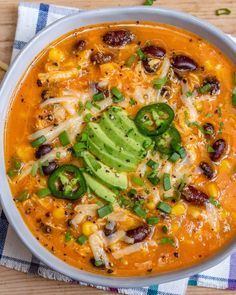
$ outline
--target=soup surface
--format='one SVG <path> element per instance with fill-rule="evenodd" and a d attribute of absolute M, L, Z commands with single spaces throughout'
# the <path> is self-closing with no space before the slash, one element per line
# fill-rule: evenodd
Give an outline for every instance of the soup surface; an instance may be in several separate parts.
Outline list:
<path fill-rule="evenodd" d="M 5 155 L 9 181 L 16 205 L 36 239 L 55 255 L 70 264 L 84 270 L 112 276 L 144 275 L 179 269 L 196 263 L 214 254 L 236 235 L 236 188 L 235 184 L 236 170 L 236 119 L 235 115 L 236 95 L 235 67 L 221 52 L 206 41 L 188 32 L 173 27 L 155 24 L 137 22 L 106 24 L 78 29 L 56 41 L 44 50 L 31 65 L 18 86 L 12 103 L 6 127 Z"/>

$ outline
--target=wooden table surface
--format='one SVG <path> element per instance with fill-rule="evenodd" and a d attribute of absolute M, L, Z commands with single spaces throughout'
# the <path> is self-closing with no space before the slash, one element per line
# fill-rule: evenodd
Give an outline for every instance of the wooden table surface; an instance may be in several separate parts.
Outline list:
<path fill-rule="evenodd" d="M 105 295 L 110 293 L 87 287 L 82 287 L 75 284 L 71 284 L 48 280 L 38 277 L 32 276 L 15 271 L 0 267 L 0 295 L 15 295 L 22 294 L 26 295 L 41 294 L 64 294 L 68 295 L 77 294 L 77 295 L 84 294 Z M 161 0 L 156 2 L 155 6 L 172 8 L 178 10 L 190 13 L 208 21 L 220 28 L 225 32 L 236 36 L 236 0 L 226 0 L 222 1 L 214 0 L 207 1 L 199 0 L 194 1 L 186 0 Z M 19 1 L 15 0 L 0 0 L 0 60 L 9 63 L 15 31 L 17 16 L 17 6 Z M 123 6 L 141 5 L 144 0 L 59 0 L 41 1 L 62 5 L 78 7 L 85 9 L 90 9 L 100 7 Z M 216 295 L 231 294 L 235 294 L 236 292 L 210 289 L 195 287 L 188 287 L 187 295 L 197 295 L 212 294 Z M 227 16 L 215 16 L 215 10 L 224 7 L 231 9 L 231 14 Z M 4 72 L 0 70 L 0 81 L 3 76 Z"/>

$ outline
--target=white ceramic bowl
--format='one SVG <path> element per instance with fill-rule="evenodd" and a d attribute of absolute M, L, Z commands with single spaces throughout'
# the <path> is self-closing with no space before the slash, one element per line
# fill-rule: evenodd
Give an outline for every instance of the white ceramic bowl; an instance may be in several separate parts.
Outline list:
<path fill-rule="evenodd" d="M 80 27 L 99 23 L 134 20 L 148 21 L 168 24 L 183 28 L 197 34 L 206 39 L 217 47 L 236 64 L 236 46 L 225 34 L 210 24 L 189 15 L 175 11 L 150 7 L 127 7 L 125 8 L 102 9 L 77 13 L 59 20 L 46 28 L 34 37 L 21 52 L 10 67 L 1 85 L 0 93 L 0 183 L 1 203 L 8 220 L 15 230 L 24 244 L 42 261 L 50 267 L 76 280 L 98 285 L 114 287 L 139 287 L 168 282 L 186 277 L 202 271 L 215 265 L 228 256 L 234 247 L 236 240 L 230 241 L 232 242 L 213 256 L 203 262 L 196 265 L 179 270 L 169 272 L 156 275 L 137 277 L 119 277 L 103 276 L 82 271 L 65 263 L 53 255 L 41 245 L 31 233 L 25 224 L 14 203 L 6 176 L 4 154 L 4 140 L 5 124 L 13 92 L 20 79 L 36 56 L 50 43 L 62 35 L 72 30 Z"/>

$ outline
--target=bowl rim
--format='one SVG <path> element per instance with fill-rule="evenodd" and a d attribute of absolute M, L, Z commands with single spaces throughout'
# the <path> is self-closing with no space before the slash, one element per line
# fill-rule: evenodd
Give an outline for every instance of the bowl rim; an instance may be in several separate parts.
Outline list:
<path fill-rule="evenodd" d="M 5 124 L 7 120 L 8 109 L 12 100 L 12 96 L 18 84 L 8 88 L 8 83 L 11 83 L 11 79 L 16 69 L 39 40 L 45 38 L 48 32 L 52 31 L 57 26 L 65 24 L 70 21 L 82 18 L 86 19 L 97 16 L 103 16 L 111 14 L 133 14 L 140 20 L 143 13 L 155 15 L 163 15 L 171 18 L 176 18 L 180 21 L 182 20 L 190 23 L 205 31 L 220 41 L 227 46 L 232 53 L 230 58 L 236 61 L 236 44 L 220 30 L 207 22 L 185 13 L 173 10 L 154 7 L 135 6 L 133 7 L 105 8 L 86 11 L 80 11 L 64 17 L 56 21 L 45 28 L 30 40 L 29 42 L 18 55 L 10 66 L 0 86 L 0 97 L 8 98 L 0 103 L 0 135 L 2 140 L 0 142 L 0 189 L 0 199 L 2 207 L 10 224 L 14 229 L 20 239 L 30 251 L 44 263 L 53 269 L 75 280 L 93 285 L 118 288 L 131 288 L 148 286 L 182 279 L 203 271 L 214 266 L 220 262 L 233 252 L 236 242 L 236 237 L 218 252 L 207 259 L 200 263 L 177 270 L 154 275 L 145 276 L 121 277 L 111 277 L 80 270 L 64 262 L 52 254 L 38 242 L 29 229 L 20 214 L 13 200 L 7 179 L 6 174 L 4 154 L 5 130 Z M 54 41 L 58 37 L 51 40 L 50 43 Z M 21 72 L 21 78 L 25 71 Z"/>

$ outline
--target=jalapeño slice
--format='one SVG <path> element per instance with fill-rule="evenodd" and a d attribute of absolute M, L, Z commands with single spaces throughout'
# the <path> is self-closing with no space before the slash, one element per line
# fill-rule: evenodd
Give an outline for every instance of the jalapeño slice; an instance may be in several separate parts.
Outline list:
<path fill-rule="evenodd" d="M 80 170 L 77 166 L 73 165 L 62 165 L 53 172 L 50 176 L 48 180 L 48 186 L 53 196 L 60 198 L 72 200 L 76 200 L 80 198 L 84 195 L 87 190 L 86 183 L 84 178 Z"/>
<path fill-rule="evenodd" d="M 174 112 L 170 106 L 164 103 L 155 103 L 157 104 L 153 104 L 145 106 L 138 111 L 135 118 L 135 122 L 140 132 L 145 135 L 150 136 L 157 136 L 163 134 L 169 127 L 174 118 Z"/>
<path fill-rule="evenodd" d="M 167 130 L 161 135 L 155 138 L 155 148 L 162 154 L 167 154 L 167 155 L 171 154 L 176 150 L 175 146 L 180 146 L 181 138 L 179 131 L 173 126 L 169 126 L 171 127 Z"/>

